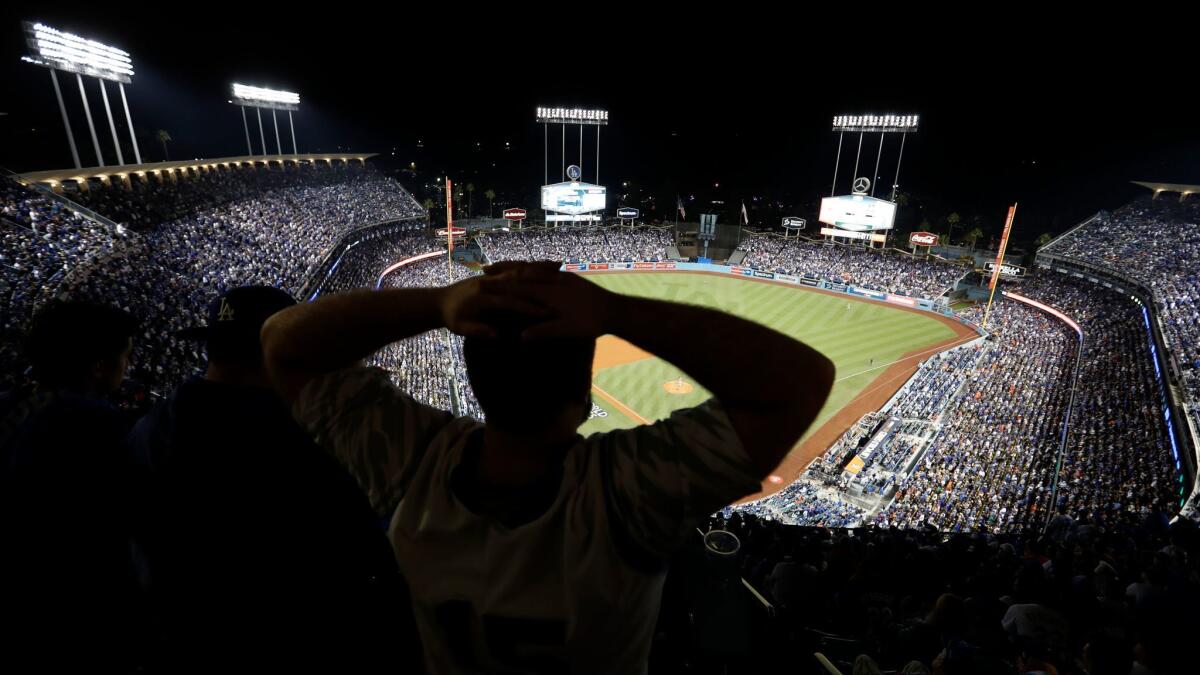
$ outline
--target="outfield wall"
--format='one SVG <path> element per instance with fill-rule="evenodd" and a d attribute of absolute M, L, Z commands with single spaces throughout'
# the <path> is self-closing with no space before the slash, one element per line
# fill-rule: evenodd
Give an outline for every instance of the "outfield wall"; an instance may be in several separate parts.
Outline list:
<path fill-rule="evenodd" d="M 953 318 L 983 335 L 982 329 L 957 317 L 950 308 L 927 299 L 904 296 L 815 278 L 770 272 L 747 267 L 702 263 L 680 262 L 616 262 L 596 263 L 581 262 L 563 264 L 562 270 L 572 272 L 674 271 L 685 272 L 704 272 L 759 279 L 818 289 L 912 309 L 920 310 Z"/>

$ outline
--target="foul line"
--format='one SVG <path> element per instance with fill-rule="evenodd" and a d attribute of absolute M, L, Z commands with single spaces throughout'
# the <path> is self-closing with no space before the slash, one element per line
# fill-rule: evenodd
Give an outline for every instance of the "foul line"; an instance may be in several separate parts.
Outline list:
<path fill-rule="evenodd" d="M 835 382 L 839 382 L 864 374 L 877 370 L 887 368 L 893 365 L 918 358 L 928 354 L 942 352 L 980 338 L 982 336 L 976 335 L 965 337 L 945 346 L 937 347 L 927 350 L 899 359 L 895 361 L 870 368 L 838 378 Z"/>
<path fill-rule="evenodd" d="M 626 405 L 598 386 L 593 383 L 591 388 L 618 408 L 625 414 L 630 417 L 635 419 L 643 424 L 651 424 L 651 421 L 641 416 Z"/>
<path fill-rule="evenodd" d="M 901 372 L 885 381 L 877 383 L 869 389 L 862 392 L 853 399 L 842 406 L 843 410 L 848 408 L 859 400 L 882 388 L 886 387 L 897 379 L 903 377 L 907 378 L 909 376 L 906 372 Z M 978 338 L 980 336 L 976 336 L 968 339 L 959 340 L 954 344 L 920 353 L 908 358 L 898 360 L 892 363 L 899 363 L 916 357 L 931 351 L 938 352 L 946 350 Z M 870 372 L 869 370 L 860 372 L 854 375 Z M 842 378 L 837 381 L 840 381 L 847 378 Z M 846 377 L 853 377 L 853 375 Z"/>

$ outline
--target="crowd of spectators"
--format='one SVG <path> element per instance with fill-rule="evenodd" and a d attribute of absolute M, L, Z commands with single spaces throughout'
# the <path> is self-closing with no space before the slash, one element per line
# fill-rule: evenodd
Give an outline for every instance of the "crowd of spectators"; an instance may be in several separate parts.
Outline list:
<path fill-rule="evenodd" d="M 387 371 L 394 382 L 417 400 L 432 406 L 482 420 L 483 416 L 467 382 L 462 352 L 462 337 L 440 328 L 389 345 L 372 356 L 368 363 Z M 407 264 L 387 274 L 383 280 L 383 288 L 397 288 L 440 287 L 474 274 L 471 269 L 458 265 L 448 266 L 444 258 L 436 257 Z"/>
<path fill-rule="evenodd" d="M 1165 400 L 1151 352 L 1146 311 L 1131 297 L 1079 280 L 1057 276 L 1032 277 L 1009 289 L 1058 309 L 1079 324 L 1083 339 L 1065 323 L 1038 309 L 1003 297 L 994 304 L 989 322 L 990 338 L 927 359 L 882 414 L 868 415 L 811 463 L 799 480 L 827 488 L 823 498 L 861 508 L 852 497 L 895 497 L 867 516 L 870 523 L 883 527 L 917 528 L 928 526 L 944 531 L 1015 532 L 1044 523 L 1053 513 L 1112 521 L 1142 518 L 1152 512 L 1177 513 L 1187 490 L 1162 412 Z M 754 506 L 748 512 L 785 522 L 793 492 L 784 490 Z M 822 522 L 819 512 L 804 522 L 837 526 L 843 522 L 839 515 Z M 980 308 L 968 308 L 962 315 L 977 323 L 982 320 Z M 860 452 L 867 440 L 878 433 L 874 453 Z M 886 417 L 902 424 L 885 432 L 881 420 Z M 903 469 L 916 452 L 921 459 L 908 473 Z M 854 456 L 866 463 L 847 469 Z"/>
<path fill-rule="evenodd" d="M 1182 376 L 1193 415 L 1200 415 L 1200 271 L 1200 203 L 1193 198 L 1182 203 L 1172 199 L 1143 197 L 1111 213 L 1102 212 L 1082 226 L 1044 247 L 1041 251 L 1110 270 L 1122 276 L 1138 280 L 1153 292 L 1158 317 L 1162 324 L 1165 343 L 1183 370 Z"/>
<path fill-rule="evenodd" d="M 31 315 L 35 304 L 70 271 L 87 262 L 113 252 L 128 236 L 80 215 L 42 194 L 7 178 L 0 178 L 0 311 L 0 390 L 15 385 L 21 369 L 17 349 L 22 328 Z"/>
<path fill-rule="evenodd" d="M 330 255 L 327 268 L 315 270 L 313 287 L 309 290 L 309 296 L 331 294 L 357 289 L 377 288 L 382 272 L 392 265 L 412 257 L 444 249 L 444 243 L 439 241 L 431 234 L 423 221 L 414 220 L 401 222 L 367 230 L 360 236 L 344 242 L 345 248 Z"/>
<path fill-rule="evenodd" d="M 864 515 L 863 510 L 810 480 L 799 480 L 768 497 L 725 509 L 721 512 L 726 516 L 730 516 L 735 512 L 746 513 L 763 519 L 797 526 L 854 527 L 860 524 Z"/>
<path fill-rule="evenodd" d="M 649 227 L 618 227 L 600 228 L 586 225 L 520 229 L 508 232 L 494 231 L 477 238 L 490 261 L 515 260 L 553 260 L 565 262 L 602 262 L 659 261 L 667 259 L 667 248 L 672 245 L 671 233 L 668 228 Z"/>
<path fill-rule="evenodd" d="M 120 234 L 62 209 L 55 201 L 16 186 L 6 189 L 5 207 L 11 206 L 14 224 L 5 223 L 5 260 L 12 256 L 15 265 L 5 265 L 5 324 L 19 325 L 28 319 L 33 305 L 30 294 L 51 294 L 114 304 L 139 317 L 143 328 L 136 342 L 131 378 L 153 392 L 165 391 L 196 371 L 204 361 L 195 344 L 177 338 L 176 331 L 199 322 L 214 292 L 242 285 L 267 285 L 296 293 L 314 267 L 341 235 L 361 225 L 423 216 L 424 210 L 399 184 L 362 167 L 339 169 L 231 170 L 162 181 L 140 179 L 127 186 L 119 180 L 73 196 L 95 211 L 117 222 L 129 234 Z M 46 279 L 31 285 L 28 278 L 11 278 L 27 267 Z M 6 372 L 10 380 L 19 379 L 20 363 L 8 358 Z M 50 282 L 58 271 L 74 265 L 72 273 Z"/>
<path fill-rule="evenodd" d="M 799 238 L 783 238 L 769 235 L 745 236 L 737 248 L 747 252 L 742 264 L 759 269 L 853 285 L 914 297 L 932 299 L 944 295 L 967 270 L 960 266 L 936 259 L 916 258 L 889 250 L 879 251 L 857 246 L 817 242 Z"/>
<path fill-rule="evenodd" d="M 870 509 L 866 521 L 879 526 L 901 528 L 933 527 L 945 531 L 1013 532 L 1046 521 L 1078 344 L 1076 334 L 1058 319 L 1026 305 L 1002 299 L 993 308 L 989 326 L 993 337 L 926 359 L 884 412 L 868 415 L 811 463 L 799 479 L 828 488 L 828 498 L 856 508 L 855 496 L 879 507 Z M 840 515 L 824 523 L 817 517 L 809 522 L 841 527 Z M 864 444 L 878 434 L 878 441 L 872 452 L 863 452 Z M 966 309 L 967 319 L 980 321 L 979 309 Z M 915 453 L 923 453 L 910 472 L 905 470 Z M 774 500 L 788 499 L 786 492 Z M 857 457 L 853 470 L 846 468 Z"/>
<path fill-rule="evenodd" d="M 1011 300 L 994 304 L 987 329 L 993 332 L 959 391 L 943 412 L 938 430 L 913 474 L 899 484 L 895 500 L 875 520 L 890 527 L 917 528 L 928 525 L 944 531 L 1015 531 L 1044 522 L 1053 486 L 1053 475 L 1069 399 L 1078 344 L 1077 335 L 1061 321 L 1041 311 Z"/>
<path fill-rule="evenodd" d="M 1083 349 L 1063 463 L 1059 475 L 1055 510 L 1077 518 L 1089 516 L 1124 517 L 1179 508 L 1182 480 L 1162 412 L 1165 404 L 1150 349 L 1151 340 L 1143 307 L 1128 296 L 1082 280 L 1056 274 L 1034 277 L 1014 290 L 1059 310 L 1078 323 L 1084 332 Z"/>
<path fill-rule="evenodd" d="M 867 528 L 848 530 L 793 526 L 742 511 L 714 515 L 709 527 L 734 533 L 740 550 L 717 563 L 697 539 L 688 553 L 675 561 L 665 594 L 662 642 L 677 649 L 664 651 L 695 672 L 753 673 L 780 672 L 827 673 L 811 655 L 819 651 L 844 673 L 1057 673 L 1061 675 L 1142 675 L 1193 672 L 1189 619 L 1200 598 L 1200 532 L 1191 520 L 1167 524 L 1167 514 L 1155 512 L 1129 522 L 1111 523 L 1057 516 L 1047 530 L 989 534 Z M 741 587 L 743 579 L 761 594 L 761 601 Z M 700 632 L 710 622 L 717 627 L 712 633 Z M 731 624 L 730 616 L 745 624 L 741 630 Z"/>

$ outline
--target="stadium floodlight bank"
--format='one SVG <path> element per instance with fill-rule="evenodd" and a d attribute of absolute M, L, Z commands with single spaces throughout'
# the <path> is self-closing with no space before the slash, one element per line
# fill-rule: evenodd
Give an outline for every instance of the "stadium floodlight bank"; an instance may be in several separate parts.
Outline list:
<path fill-rule="evenodd" d="M 270 89 L 233 83 L 232 88 L 233 102 L 239 105 L 262 108 L 292 111 L 298 110 L 298 106 L 300 102 L 300 97 L 298 93 Z"/>
<path fill-rule="evenodd" d="M 537 123 L 573 124 L 608 125 L 609 111 L 598 109 L 565 108 L 549 107 L 537 107 Z"/>
<path fill-rule="evenodd" d="M 887 114 L 883 115 L 866 114 L 862 115 L 839 115 L 834 117 L 832 130 L 837 132 L 900 133 L 910 133 L 919 131 L 919 115 L 907 115 Z"/>
<path fill-rule="evenodd" d="M 901 141 L 889 201 L 895 202 L 896 191 L 899 187 L 899 176 L 907 134 L 919 131 L 920 116 L 916 114 L 862 114 L 860 115 L 838 115 L 833 117 L 832 130 L 838 134 L 838 146 L 830 197 L 837 195 L 837 186 L 844 135 L 848 132 L 859 134 L 851 178 L 857 185 L 861 180 L 869 189 L 872 198 L 880 176 L 879 170 L 884 148 L 884 139 L 888 133 L 901 133 Z M 864 137 L 868 133 L 880 133 L 878 148 L 875 154 L 875 171 L 868 177 L 860 174 L 859 170 L 863 147 Z M 855 194 L 866 193 L 855 188 Z"/>
<path fill-rule="evenodd" d="M 136 164 L 142 163 L 123 84 L 130 83 L 134 73 L 130 54 L 118 48 L 56 29 L 41 23 L 24 22 L 27 44 L 32 54 L 22 57 L 22 61 L 45 68 L 49 71 L 74 163 L 77 170 L 82 167 L 56 71 L 61 71 L 75 74 L 98 166 L 106 166 L 91 114 L 91 110 L 83 80 L 84 75 L 97 78 L 104 107 L 112 136 L 118 166 L 125 166 L 124 159 L 104 81 L 109 80 L 117 83 L 130 135 L 130 139 Z"/>
<path fill-rule="evenodd" d="M 262 120 L 261 109 L 270 109 L 274 128 L 278 154 L 283 154 L 275 110 L 287 111 L 293 146 L 293 154 L 298 154 L 292 112 L 298 110 L 301 96 L 297 93 L 233 83 L 231 104 L 240 105 L 249 155 L 254 155 L 245 109 L 247 106 L 256 108 L 263 157 L 268 155 Z"/>
<path fill-rule="evenodd" d="M 58 30 L 40 23 L 24 22 L 27 43 L 33 55 L 22 57 L 23 61 L 37 65 L 123 83 L 130 83 L 134 73 L 129 53 L 115 47 Z"/>

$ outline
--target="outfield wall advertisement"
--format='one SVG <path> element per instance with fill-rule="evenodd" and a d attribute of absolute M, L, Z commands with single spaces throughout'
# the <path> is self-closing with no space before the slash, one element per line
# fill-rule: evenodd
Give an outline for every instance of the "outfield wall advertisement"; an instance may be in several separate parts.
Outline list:
<path fill-rule="evenodd" d="M 812 287 L 862 298 L 930 312 L 953 317 L 953 313 L 948 307 L 937 305 L 931 300 L 882 292 L 841 283 L 764 271 L 747 267 L 685 262 L 623 262 L 619 263 L 567 263 L 562 266 L 563 271 L 582 272 L 595 272 L 664 270 L 709 272 L 769 280 L 801 286 Z"/>

